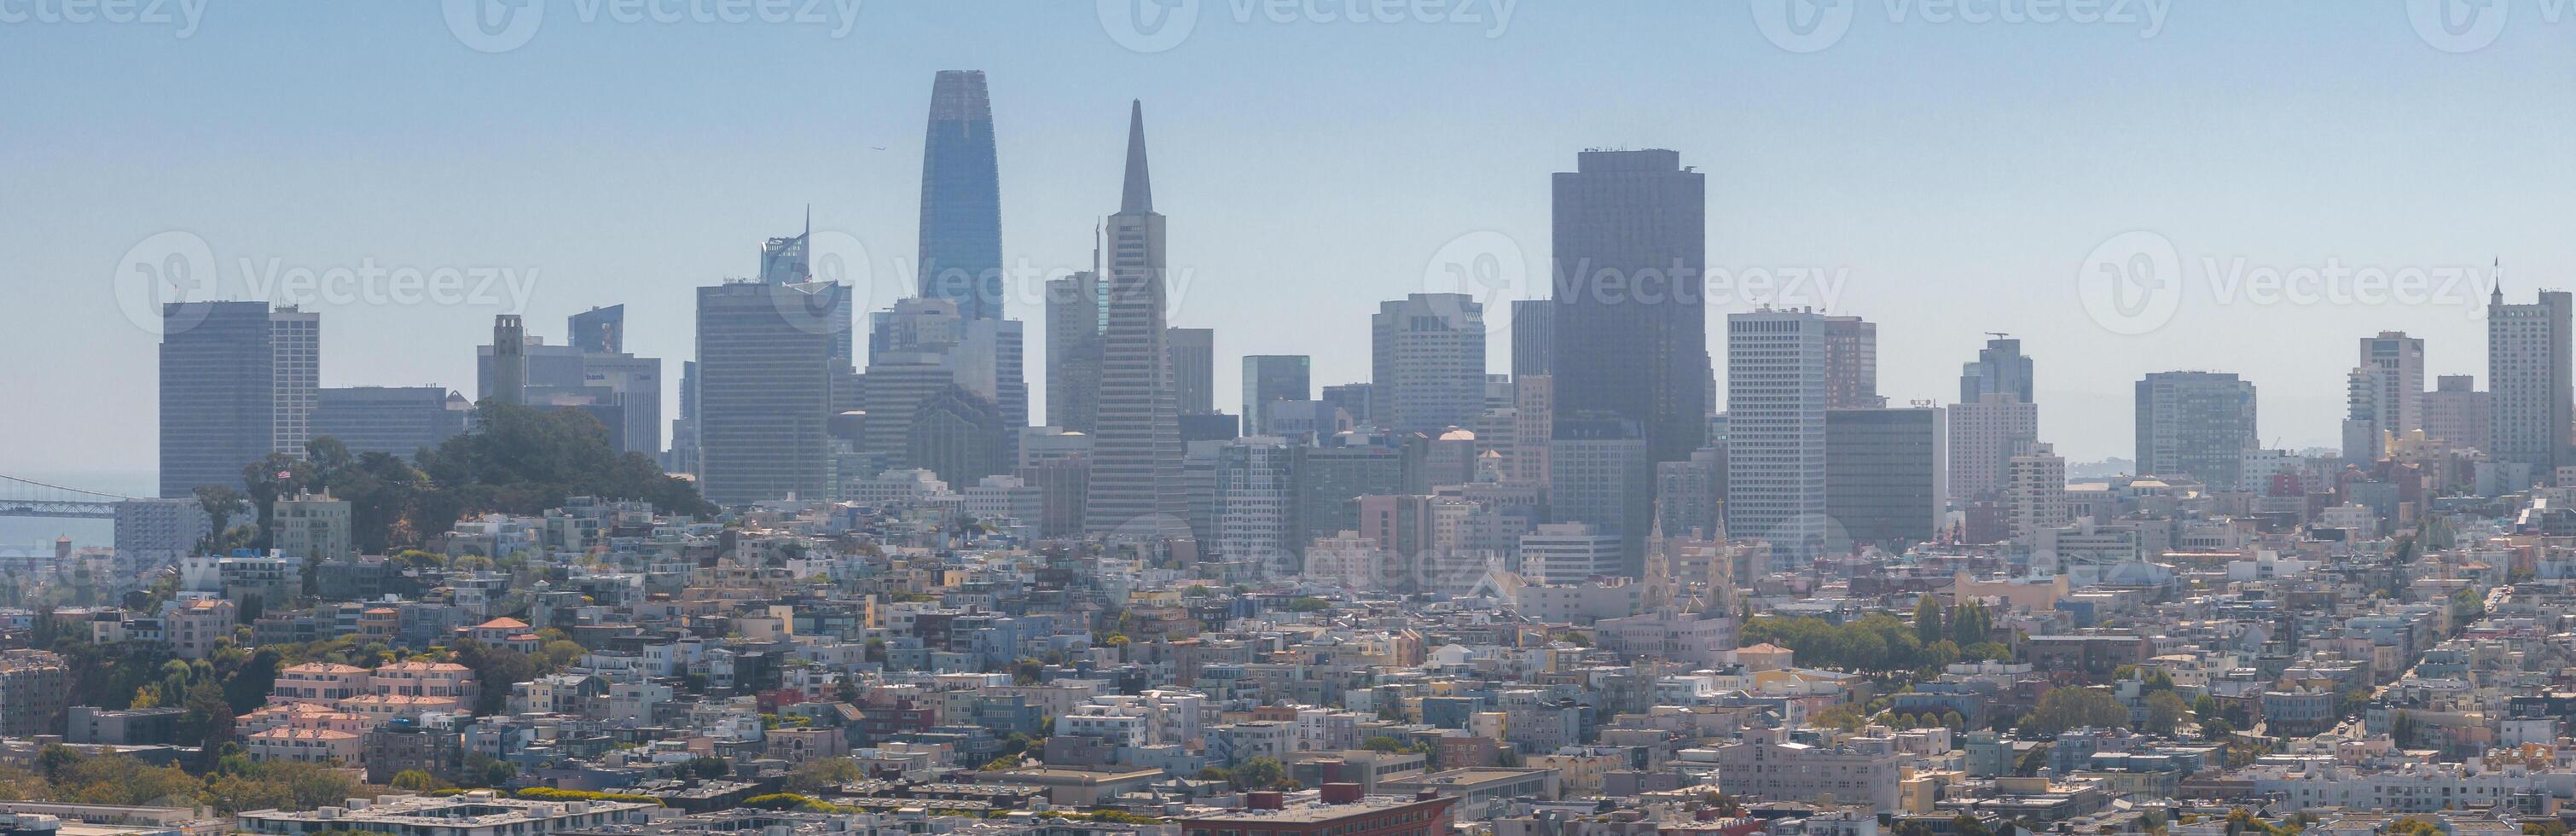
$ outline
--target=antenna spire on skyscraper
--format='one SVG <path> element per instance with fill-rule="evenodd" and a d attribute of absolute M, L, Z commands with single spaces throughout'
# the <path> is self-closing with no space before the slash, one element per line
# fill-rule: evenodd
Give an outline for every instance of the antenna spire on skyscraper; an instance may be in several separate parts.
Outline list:
<path fill-rule="evenodd" d="M 1120 213 L 1149 213 L 1153 211 L 1141 109 L 1141 100 L 1131 100 L 1131 118 Z"/>

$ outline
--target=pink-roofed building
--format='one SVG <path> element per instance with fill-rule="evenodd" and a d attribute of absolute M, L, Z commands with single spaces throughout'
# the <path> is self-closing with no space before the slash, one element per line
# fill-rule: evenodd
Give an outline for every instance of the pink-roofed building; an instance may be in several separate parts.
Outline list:
<path fill-rule="evenodd" d="M 245 737 L 259 732 L 277 729 L 324 729 L 360 734 L 373 729 L 380 721 L 366 716 L 342 711 L 331 705 L 305 702 L 267 704 L 235 719 L 235 734 Z"/>
<path fill-rule="evenodd" d="M 244 742 L 244 753 L 254 761 L 288 760 L 313 762 L 327 760 L 350 765 L 359 764 L 363 751 L 363 735 L 329 729 L 276 728 L 247 735 Z"/>
<path fill-rule="evenodd" d="M 400 695 L 366 694 L 339 701 L 335 706 L 341 711 L 367 717 L 375 724 L 402 718 L 416 718 L 423 714 L 436 713 L 449 714 L 466 712 L 470 707 L 451 697 L 429 697 Z"/>
<path fill-rule="evenodd" d="M 460 638 L 469 638 L 489 646 L 524 652 L 535 652 L 541 643 L 531 626 L 525 622 L 510 617 L 497 617 L 477 625 L 457 628 L 456 632 Z"/>
<path fill-rule="evenodd" d="M 366 669 L 342 664 L 315 662 L 289 666 L 280 670 L 268 698 L 269 703 L 329 703 L 370 692 L 370 674 Z"/>
<path fill-rule="evenodd" d="M 477 684 L 470 669 L 463 665 L 450 662 L 406 661 L 378 667 L 370 673 L 368 691 L 380 695 L 448 698 L 470 707 L 477 694 Z"/>

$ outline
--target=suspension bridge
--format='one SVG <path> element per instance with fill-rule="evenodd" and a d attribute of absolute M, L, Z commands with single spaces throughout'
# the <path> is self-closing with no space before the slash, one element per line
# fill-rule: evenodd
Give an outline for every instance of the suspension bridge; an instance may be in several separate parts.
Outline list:
<path fill-rule="evenodd" d="M 136 498 L 121 495 L 68 487 L 0 473 L 0 517 L 110 519 L 115 517 L 114 503 Z"/>

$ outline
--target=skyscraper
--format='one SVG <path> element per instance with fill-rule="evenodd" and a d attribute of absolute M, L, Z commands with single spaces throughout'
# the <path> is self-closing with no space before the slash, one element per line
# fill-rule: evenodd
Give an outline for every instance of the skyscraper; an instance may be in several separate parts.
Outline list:
<path fill-rule="evenodd" d="M 2073 521 L 2066 495 L 2064 459 L 2056 455 L 2050 445 L 2039 444 L 2010 458 L 2005 493 L 2009 536 L 2026 544 L 2040 531 L 2066 526 Z"/>
<path fill-rule="evenodd" d="M 1096 429 L 1105 319 L 1106 294 L 1097 272 L 1081 272 L 1047 281 L 1045 328 L 1047 373 L 1046 424 L 1087 435 Z"/>
<path fill-rule="evenodd" d="M 1635 421 L 1613 418 L 1570 420 L 1557 418 L 1549 455 L 1549 499 L 1555 521 L 1587 523 L 1599 533 L 1619 538 L 1622 574 L 1637 578 L 1642 568 L 1643 544 L 1652 527 L 1652 494 L 1656 463 L 1650 459 L 1643 435 Z"/>
<path fill-rule="evenodd" d="M 968 319 L 1001 319 L 1004 299 L 998 176 L 993 120 L 983 71 L 940 70 L 934 79 L 925 144 L 920 207 L 918 295 L 955 301 L 960 315 Z"/>
<path fill-rule="evenodd" d="M 1555 311 L 1549 369 L 1553 379 L 1557 423 L 1607 415 L 1639 422 L 1654 461 L 1684 460 L 1705 441 L 1710 361 L 1705 345 L 1705 175 L 1682 167 L 1675 150 L 1581 151 L 1576 171 L 1552 177 L 1552 241 Z"/>
<path fill-rule="evenodd" d="M 163 497 L 185 498 L 199 486 L 243 487 L 243 469 L 276 449 L 277 392 L 272 316 L 267 303 L 251 301 L 167 303 L 163 309 L 164 335 L 159 348 L 159 490 Z"/>
<path fill-rule="evenodd" d="M 1812 558 L 1824 548 L 1827 524 L 1828 317 L 1810 311 L 1765 310 L 1728 316 L 1727 480 L 1726 523 L 1730 536 L 1769 541 L 1776 556 Z"/>
<path fill-rule="evenodd" d="M 1977 360 L 1963 364 L 1958 404 L 1977 404 L 1986 393 L 2007 393 L 2025 403 L 2035 403 L 2032 359 L 2021 353 L 2019 340 L 1998 336 L 1991 338 L 1979 352 Z"/>
<path fill-rule="evenodd" d="M 1182 444 L 1179 437 L 1176 400 L 1166 351 L 1165 218 L 1153 209 L 1140 102 L 1133 102 L 1120 210 L 1107 218 L 1106 323 L 1103 333 L 1103 366 L 1085 529 L 1092 533 L 1115 533 L 1144 537 L 1188 537 L 1187 500 L 1181 481 Z"/>
<path fill-rule="evenodd" d="M 1534 375 L 1550 375 L 1549 359 L 1554 348 L 1555 305 L 1550 299 L 1512 300 L 1511 307 L 1511 376 L 1516 379 Z"/>
<path fill-rule="evenodd" d="M 2135 386 L 2136 463 L 2139 475 L 2192 477 L 2214 490 L 2241 490 L 2242 453 L 2258 448 L 2255 387 L 2232 373 L 2181 371 L 2150 373 Z"/>
<path fill-rule="evenodd" d="M 2474 375 L 2444 375 L 2437 378 L 2434 389 L 2424 394 L 2425 429 L 2427 434 L 2446 443 L 2451 449 L 2490 449 L 2489 393 L 2477 390 Z"/>
<path fill-rule="evenodd" d="M 1295 556 L 1303 544 L 1294 539 L 1298 522 L 1295 505 L 1294 450 L 1283 438 L 1254 436 L 1225 443 L 1217 449 L 1214 476 L 1215 519 L 1212 553 L 1228 561 L 1254 561 L 1274 572 L 1295 572 L 1298 566 Z"/>
<path fill-rule="evenodd" d="M 1242 390 L 1242 416 L 1248 435 L 1270 435 L 1269 426 L 1263 414 L 1263 406 L 1274 401 L 1305 401 L 1314 398 L 1310 375 L 1311 357 L 1304 355 L 1247 355 L 1242 360 L 1241 386 Z"/>
<path fill-rule="evenodd" d="M 271 346 L 275 370 L 273 376 L 276 406 L 274 413 L 273 450 L 301 458 L 311 434 L 311 416 L 319 400 L 319 313 L 302 311 L 297 306 L 284 306 L 271 311 Z"/>
<path fill-rule="evenodd" d="M 1020 323 L 1011 320 L 965 319 L 952 300 L 932 296 L 900 300 L 890 310 L 872 314 L 871 354 L 860 399 L 868 416 L 862 450 L 883 455 L 890 467 L 930 467 L 951 485 L 972 484 L 1008 464 L 1019 426 L 1024 423 L 1025 392 L 1007 371 L 1016 367 Z M 922 446 L 918 431 L 929 409 L 942 410 L 943 461 L 964 464 L 958 472 L 911 459 L 911 451 Z M 980 408 L 933 401 L 941 397 L 982 402 Z"/>
<path fill-rule="evenodd" d="M 1402 432 L 1435 433 L 1448 426 L 1471 426 L 1484 407 L 1485 369 L 1485 338 L 1481 304 L 1466 294 L 1416 294 L 1403 300 L 1383 302 L 1372 320 L 1373 375 L 1371 413 L 1377 426 Z"/>
<path fill-rule="evenodd" d="M 410 460 L 423 447 L 433 447 L 466 430 L 468 405 L 462 397 L 442 387 L 361 387 L 322 388 L 312 420 L 314 435 L 336 437 L 352 454 L 383 452 Z"/>
<path fill-rule="evenodd" d="M 1825 318 L 1827 400 L 1829 409 L 1873 409 L 1885 407 L 1885 399 L 1878 394 L 1876 384 L 1876 325 L 1857 317 L 1838 316 Z"/>
<path fill-rule="evenodd" d="M 2490 451 L 2498 462 L 2529 464 L 2532 480 L 2549 480 L 2558 466 L 2568 462 L 2572 402 L 2570 346 L 2572 296 L 2564 291 L 2541 291 L 2531 304 L 2505 304 L 2500 285 L 2492 292 L 2488 314 Z"/>
<path fill-rule="evenodd" d="M 1214 413 L 1213 389 L 1214 361 L 1213 328 L 1169 328 L 1166 337 L 1166 349 L 1169 354 L 1176 410 L 1183 415 Z"/>
<path fill-rule="evenodd" d="M 1949 436 L 1948 496 L 1965 501 L 1988 499 L 2004 489 L 2009 458 L 2025 451 L 2037 438 L 2037 405 L 2020 400 L 2010 391 L 1990 391 L 1980 394 L 1978 400 L 1956 404 L 1948 410 Z"/>
<path fill-rule="evenodd" d="M 2347 415 L 2343 430 L 2343 458 L 2349 463 L 2367 463 L 2379 460 L 2387 440 L 2424 427 L 2424 342 L 2400 332 L 2383 332 L 2374 337 L 2360 338 L 2358 364 L 2347 376 Z"/>
<path fill-rule="evenodd" d="M 584 312 L 573 314 L 567 320 L 568 343 L 583 354 L 624 354 L 623 341 L 625 318 L 622 304 L 602 307 L 594 307 Z"/>
<path fill-rule="evenodd" d="M 1895 553 L 1910 544 L 1928 541 L 1936 534 L 1946 503 L 1946 469 L 1944 409 L 1929 407 L 1887 409 L 1835 409 L 1827 413 L 1827 508 L 1834 525 L 1828 534 L 1833 548 L 1846 549 L 1856 545 L 1876 545 Z"/>
<path fill-rule="evenodd" d="M 826 424 L 834 412 L 837 386 L 848 369 L 838 352 L 850 343 L 850 285 L 828 282 L 790 283 L 734 282 L 698 289 L 696 325 L 696 411 L 701 491 L 712 503 L 737 504 L 789 497 L 822 501 L 832 493 L 831 459 Z"/>

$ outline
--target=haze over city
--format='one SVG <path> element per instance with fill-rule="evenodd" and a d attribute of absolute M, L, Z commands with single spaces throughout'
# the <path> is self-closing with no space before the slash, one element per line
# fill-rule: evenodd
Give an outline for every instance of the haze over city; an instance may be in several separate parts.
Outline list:
<path fill-rule="evenodd" d="M 1451 241 L 1488 231 L 1545 275 L 1549 176 L 1587 148 L 1670 148 L 1708 177 L 1707 236 L 1711 272 L 1829 277 L 1786 299 L 1879 323 L 1881 389 L 1893 402 L 1945 398 L 1958 365 L 1992 330 L 2013 333 L 2037 359 L 2045 434 L 2073 461 L 2129 456 L 2129 386 L 2147 370 L 2234 370 L 2261 387 L 2266 446 L 2334 446 L 2350 338 L 2392 329 L 2425 338 L 2428 370 L 2483 375 L 2483 288 L 2412 304 L 2256 303 L 2231 284 L 2236 267 L 2505 268 L 2509 296 L 2564 284 L 2569 104 L 2575 25 L 2520 3 L 2490 44 L 2455 54 L 2422 34 L 2403 3 L 2185 5 L 2126 23 L 1930 23 L 1940 6 L 1862 4 L 1844 34 L 1812 53 L 1783 49 L 1743 3 L 1515 4 L 1383 23 L 1202 3 L 1184 38 L 1160 52 L 1130 50 L 1089 4 L 973 5 L 872 2 L 845 29 L 826 5 L 811 22 L 621 22 L 610 8 L 554 3 L 526 41 L 490 54 L 464 42 L 435 7 L 211 5 L 194 24 L 30 22 L 0 26 L 0 67 L 14 80 L 0 210 L 21 303 L 8 328 L 13 385 L 34 407 L 14 411 L 0 471 L 147 483 L 153 460 L 152 334 L 123 315 L 114 287 L 121 258 L 156 234 L 177 231 L 205 241 L 225 298 L 250 298 L 275 268 L 509 268 L 528 284 L 453 303 L 324 302 L 322 385 L 464 385 L 496 312 L 548 322 L 597 304 L 626 303 L 638 353 L 687 356 L 692 287 L 754 272 L 760 239 L 796 233 L 810 204 L 815 230 L 848 234 L 870 259 L 862 311 L 897 299 L 913 249 L 926 81 L 934 69 L 983 68 L 995 110 L 1005 261 L 1040 271 L 1087 268 L 1095 223 L 1113 207 L 1126 101 L 1142 98 L 1153 120 L 1158 206 L 1172 217 L 1173 325 L 1219 328 L 1218 354 L 1311 353 L 1317 386 L 1367 379 L 1366 319 L 1378 301 L 1421 291 Z M 2149 334 L 2118 334 L 2085 315 L 2077 278 L 2097 245 L 2134 229 L 2172 240 L 2192 278 L 2177 315 Z M 1010 299 L 1012 317 L 1035 322 L 1040 295 L 1030 281 Z M 1492 357 L 1507 356 L 1505 305 L 1491 304 Z M 1044 367 L 1033 335 L 1028 374 L 1042 414 Z M 1711 334 L 1746 299 L 1712 303 Z M 1235 391 L 1234 364 L 1218 363 L 1217 391 Z"/>

